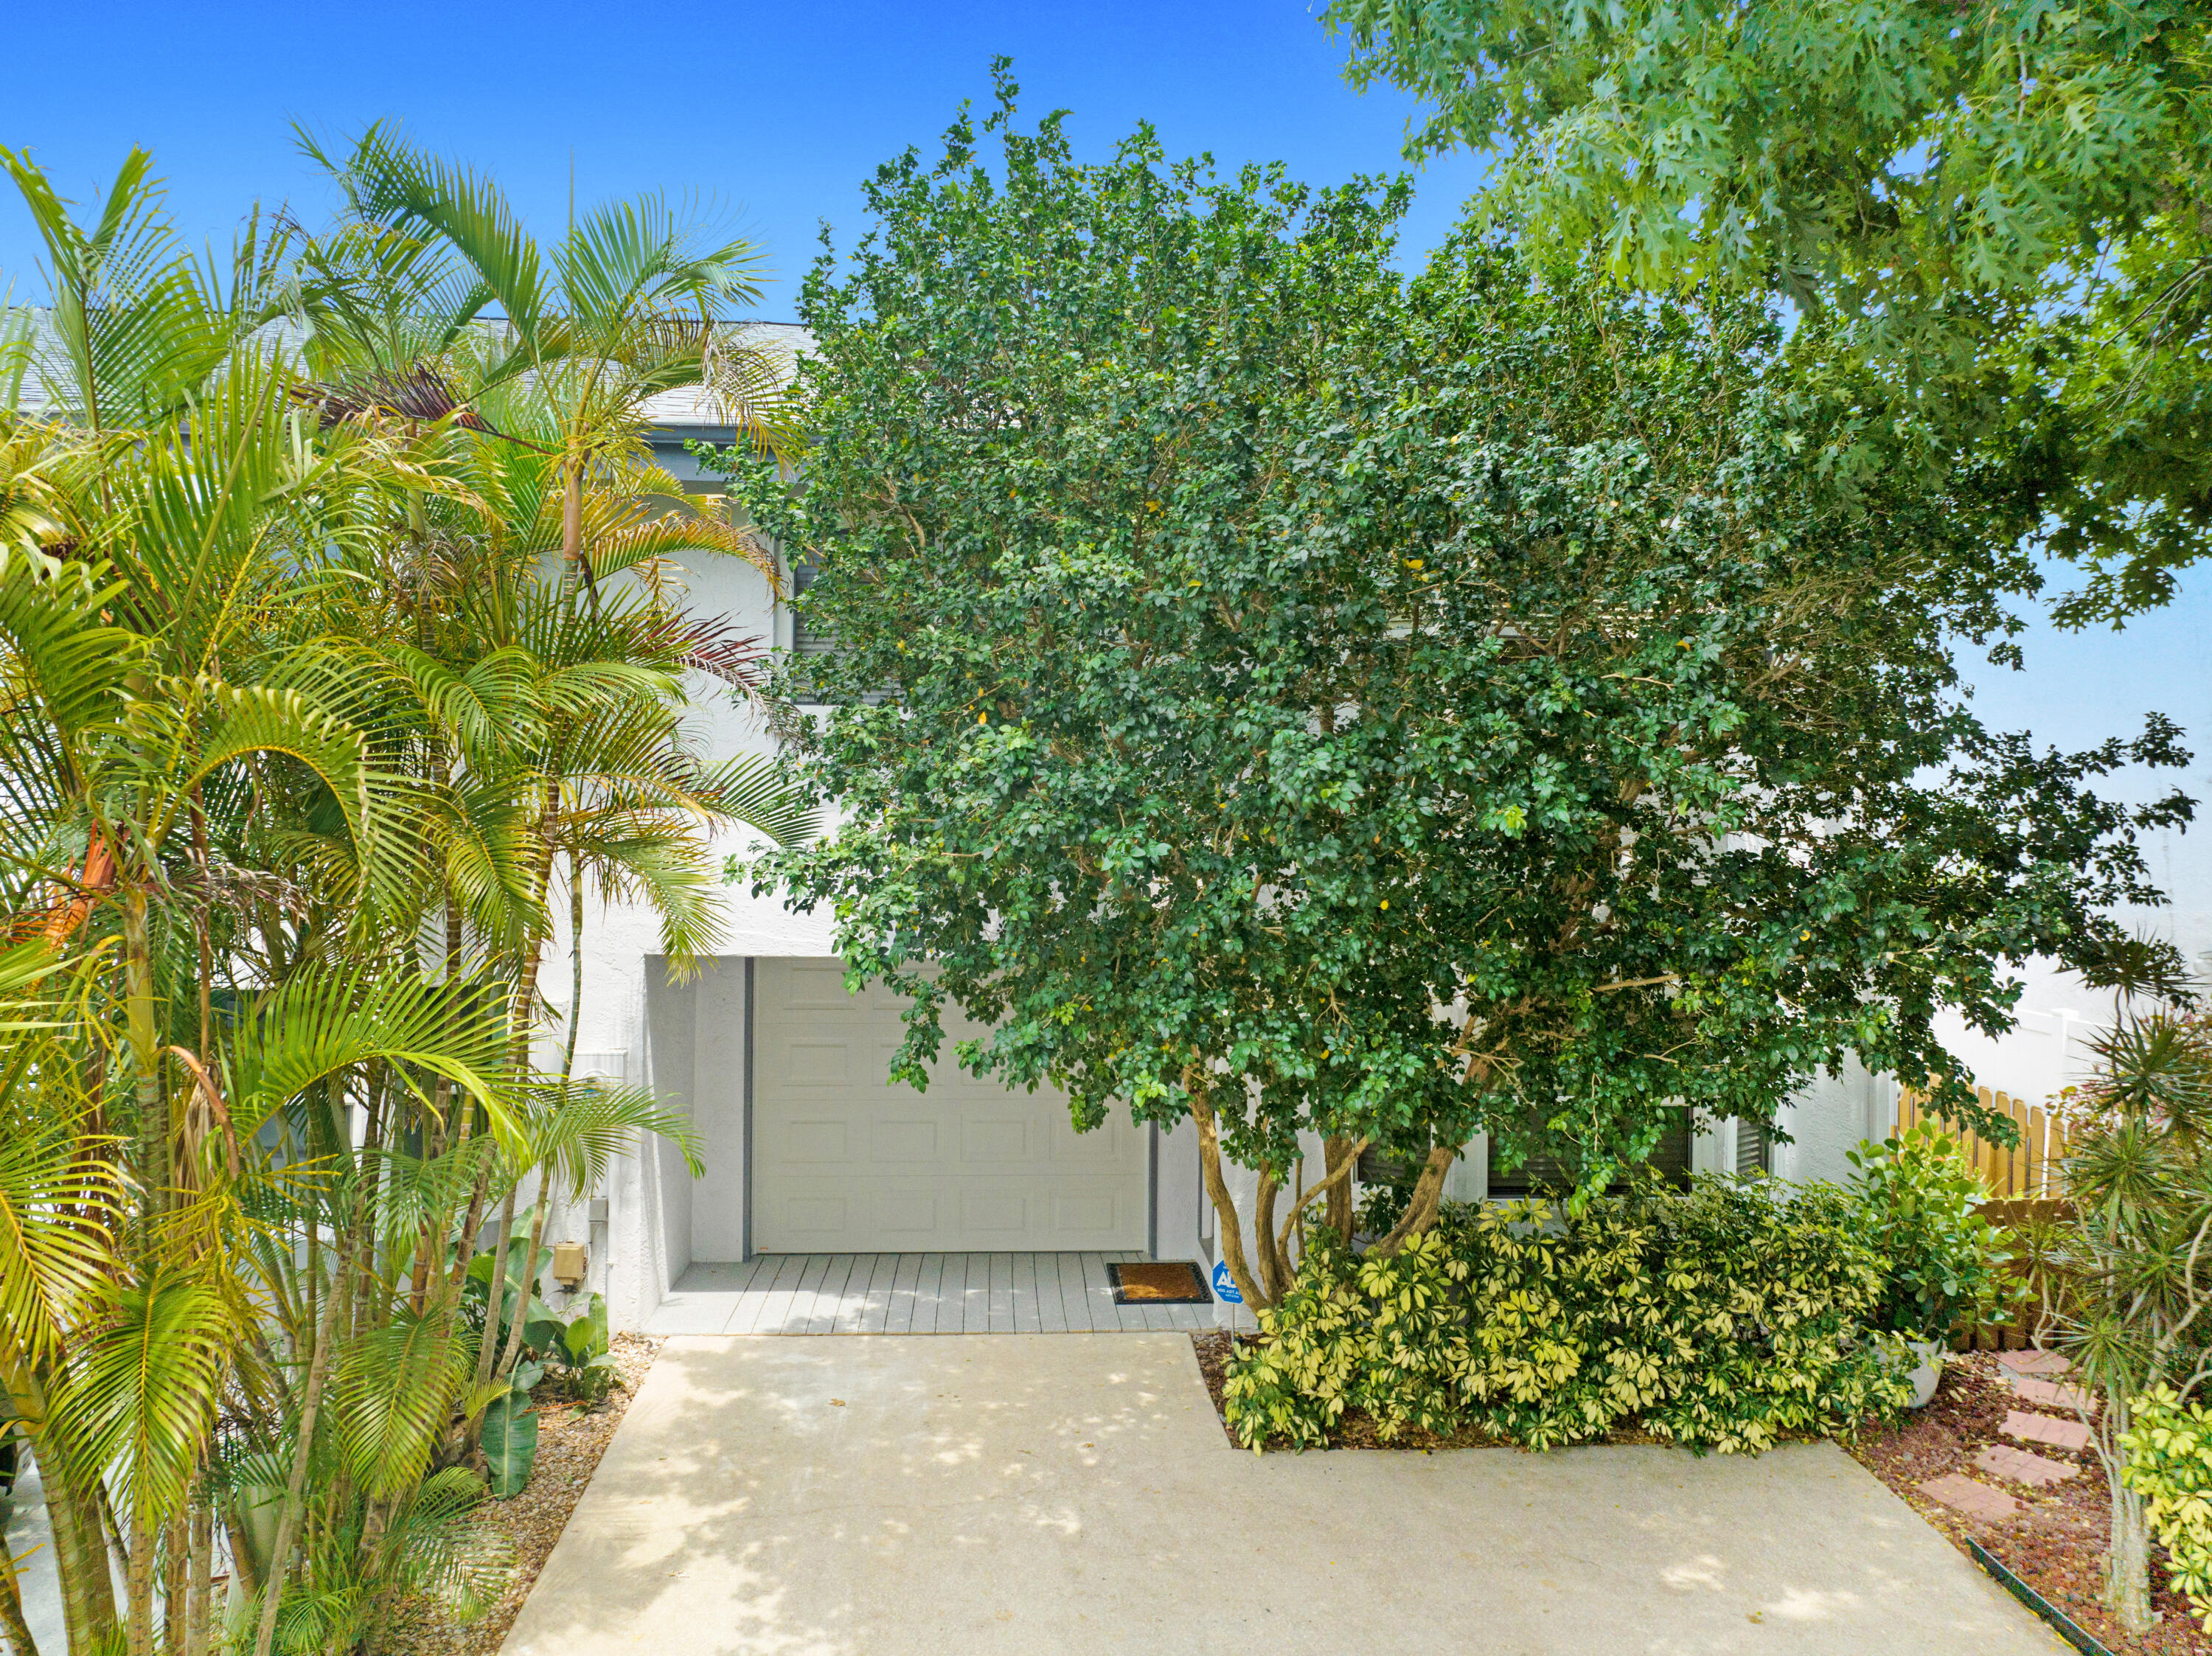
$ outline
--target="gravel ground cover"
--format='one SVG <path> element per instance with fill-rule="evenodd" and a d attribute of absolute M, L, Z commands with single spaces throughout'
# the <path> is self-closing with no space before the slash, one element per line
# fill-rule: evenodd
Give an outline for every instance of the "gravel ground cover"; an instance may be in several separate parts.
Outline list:
<path fill-rule="evenodd" d="M 2130 1641 L 2106 1615 L 2100 1602 L 2101 1559 L 2109 1528 L 2109 1501 L 2101 1473 L 2091 1452 L 2069 1453 L 2044 1444 L 2025 1445 L 2043 1459 L 2075 1465 L 2075 1477 L 2043 1489 L 1998 1476 L 1974 1461 L 1985 1448 L 2011 1442 L 2000 1430 L 2008 1416 L 2022 1406 L 2023 1397 L 1998 1369 L 1994 1352 L 1954 1356 L 1933 1402 L 1893 1428 L 1870 1430 L 1844 1447 L 1964 1553 L 1969 1536 L 2119 1656 L 2212 1656 L 2212 1641 L 2191 1617 L 2187 1600 L 2167 1585 L 2162 1552 L 2153 1545 L 2154 1601 L 2160 1623 L 2146 1638 Z M 1385 1444 L 1366 1416 L 1348 1410 L 1330 1448 L 1430 1451 L 1498 1445 L 1499 1441 L 1474 1431 L 1438 1437 L 1410 1431 Z M 2021 1509 L 2003 1520 L 1979 1520 L 1954 1511 L 1922 1494 L 1919 1485 L 1948 1475 L 1966 1477 L 2013 1497 Z M 1231 1336 L 1224 1332 L 1193 1336 L 1199 1365 L 1219 1416 Z M 1632 1430 L 1613 1434 L 1607 1442 L 1649 1443 L 1656 1440 Z"/>
<path fill-rule="evenodd" d="M 596 1469 L 661 1343 L 658 1340 L 617 1332 L 611 1340 L 621 1380 L 597 1405 L 580 1406 L 559 1398 L 557 1384 L 549 1380 L 541 1389 L 539 1448 L 533 1474 L 523 1491 L 509 1501 L 486 1501 L 476 1510 L 474 1521 L 504 1531 L 515 1543 L 517 1578 L 489 1615 L 469 1626 L 456 1625 L 433 1604 L 417 1602 L 404 1607 L 384 1649 L 391 1656 L 495 1656 Z"/>

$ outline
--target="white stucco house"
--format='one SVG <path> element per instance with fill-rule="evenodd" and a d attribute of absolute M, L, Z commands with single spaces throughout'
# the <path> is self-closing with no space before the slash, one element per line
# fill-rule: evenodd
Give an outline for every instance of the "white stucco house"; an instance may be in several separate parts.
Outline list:
<path fill-rule="evenodd" d="M 617 1328 L 692 1331 L 665 1308 L 731 1268 L 781 1256 L 1100 1256 L 1194 1260 L 1211 1276 L 1218 1252 L 1200 1185 L 1194 1129 L 1168 1132 L 1119 1120 L 1079 1136 L 1057 1095 L 1012 1093 L 942 1062 L 927 1092 L 886 1084 L 886 1060 L 900 1038 L 899 1006 L 878 989 L 855 998 L 845 993 L 826 915 L 804 916 L 738 887 L 730 890 L 722 950 L 688 980 L 669 972 L 650 913 L 593 903 L 588 909 L 577 1070 L 641 1083 L 690 1118 L 704 1154 L 704 1174 L 692 1179 L 672 1148 L 656 1143 L 618 1163 L 599 1195 L 552 1214 L 546 1238 L 588 1245 L 586 1290 L 604 1290 Z M 1764 1144 L 1726 1122 L 1700 1133 L 1686 1149 L 1693 1169 L 1766 1168 L 1781 1178 L 1847 1177 L 1846 1150 L 1895 1124 L 1898 1088 L 1856 1067 L 1808 1087 L 1785 1113 L 1790 1143 Z M 1958 1049 L 1991 1086 L 2038 1101 L 2077 1075 L 2082 1038 L 2109 1010 L 2055 970 L 2032 974 L 2019 1032 L 2002 1042 L 1958 1035 Z M 735 559 L 702 555 L 689 575 L 690 604 L 782 649 L 793 647 L 792 616 L 759 572 Z M 683 445 L 733 438 L 681 392 L 662 399 L 652 441 L 662 464 L 698 493 L 713 489 Z M 702 677 L 689 719 L 711 756 L 770 749 L 761 723 Z M 2162 925 L 2194 952 L 2212 946 L 2212 929 L 2175 845 L 2152 846 L 2154 869 L 2185 900 Z M 1465 1198 L 1489 1194 L 1486 1147 L 1478 1140 L 1456 1168 L 1447 1192 Z M 568 939 L 556 936 L 544 982 L 564 1024 Z M 805 349 L 803 331 L 770 328 L 787 349 Z M 1241 1313 L 1219 1302 L 1203 1316 L 1227 1324 Z"/>

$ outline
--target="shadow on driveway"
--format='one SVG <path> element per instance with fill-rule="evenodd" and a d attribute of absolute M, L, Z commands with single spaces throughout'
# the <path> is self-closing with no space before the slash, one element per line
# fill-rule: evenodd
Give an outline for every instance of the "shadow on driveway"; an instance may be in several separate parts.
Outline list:
<path fill-rule="evenodd" d="M 1966 1653 L 2047 1656 L 2057 1642 L 1874 1478 L 1831 1445 L 1788 1447 L 1753 1460 L 1639 1447 L 1251 1456 L 1228 1445 L 1212 1413 L 1186 1334 L 1012 1337 L 677 1338 L 665 1344 L 504 1646 L 505 1655 L 897 1656 L 902 1653 Z"/>

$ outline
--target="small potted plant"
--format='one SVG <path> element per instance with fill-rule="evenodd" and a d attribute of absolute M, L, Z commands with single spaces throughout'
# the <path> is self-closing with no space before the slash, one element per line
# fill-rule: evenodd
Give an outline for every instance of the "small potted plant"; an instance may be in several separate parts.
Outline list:
<path fill-rule="evenodd" d="M 1954 1329 L 1986 1319 L 2003 1295 L 2006 1235 L 1977 1210 L 1987 1194 L 1956 1140 L 1932 1124 L 1922 1123 L 1900 1134 L 1850 1152 L 1864 1239 L 1880 1253 L 1887 1266 L 1884 1296 L 1872 1319 L 1877 1330 L 1902 1338 L 1914 1358 L 1915 1408 L 1924 1406 L 1933 1397 Z"/>

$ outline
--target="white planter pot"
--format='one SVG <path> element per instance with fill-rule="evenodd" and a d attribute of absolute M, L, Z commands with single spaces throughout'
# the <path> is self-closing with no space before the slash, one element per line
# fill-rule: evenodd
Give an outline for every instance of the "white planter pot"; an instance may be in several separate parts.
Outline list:
<path fill-rule="evenodd" d="M 1944 1353 L 1943 1343 L 1933 1340 L 1910 1340 L 1905 1344 L 1917 1362 L 1910 1375 L 1915 1389 L 1913 1397 L 1908 1407 L 1914 1410 L 1923 1408 L 1930 1402 L 1937 1388 Z"/>

